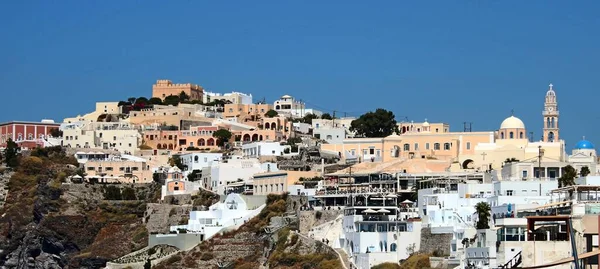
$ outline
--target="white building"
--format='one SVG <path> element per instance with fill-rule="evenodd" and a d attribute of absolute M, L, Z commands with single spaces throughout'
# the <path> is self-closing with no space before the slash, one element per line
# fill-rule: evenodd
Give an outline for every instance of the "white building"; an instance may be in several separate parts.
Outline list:
<path fill-rule="evenodd" d="M 344 249 L 350 258 L 352 264 L 357 268 L 371 268 L 376 265 L 388 262 L 395 263 L 400 260 L 408 258 L 413 253 L 420 250 L 421 220 L 415 219 L 418 215 L 415 208 L 409 206 L 402 208 L 396 207 L 398 197 L 393 194 L 380 197 L 370 197 L 362 201 L 356 201 L 362 205 L 345 207 L 342 223 L 342 232 L 339 239 L 340 248 Z"/>
<path fill-rule="evenodd" d="M 301 118 L 308 114 L 313 114 L 319 117 L 323 114 L 322 112 L 314 109 L 307 109 L 304 103 L 295 99 L 295 98 L 289 95 L 283 95 L 280 99 L 275 101 L 273 106 L 275 111 L 276 111 L 280 114 L 288 115 L 295 118 Z"/>
<path fill-rule="evenodd" d="M 584 139 L 578 142 L 573 150 L 571 155 L 569 155 L 568 159 L 572 166 L 578 171 L 580 171 L 582 167 L 588 167 L 592 175 L 600 175 L 600 167 L 597 166 L 597 156 L 594 145 L 589 141 Z"/>
<path fill-rule="evenodd" d="M 76 122 L 74 123 L 64 124 L 60 127 L 63 132 L 63 146 L 75 148 L 91 148 L 110 149 L 125 153 L 133 153 L 140 146 L 141 140 L 141 135 L 138 130 L 134 128 L 131 124 L 124 122 Z"/>
<path fill-rule="evenodd" d="M 181 225 L 171 226 L 169 231 L 178 233 L 175 235 L 151 235 L 150 241 L 165 243 L 174 245 L 178 245 L 190 235 L 200 235 L 196 241 L 188 243 L 184 248 L 188 249 L 196 245 L 201 241 L 207 240 L 219 233 L 237 229 L 243 224 L 252 218 L 258 215 L 266 205 L 266 196 L 244 196 L 237 194 L 228 194 L 224 201 L 211 205 L 207 211 L 191 211 L 187 224 Z M 185 231 L 184 234 L 179 232 Z"/>
<path fill-rule="evenodd" d="M 253 98 L 251 94 L 247 94 L 239 92 L 234 92 L 222 94 L 220 93 L 209 92 L 205 91 L 203 94 L 203 103 L 210 103 L 211 101 L 218 100 L 224 100 L 229 101 L 233 104 L 252 104 L 253 102 Z"/>
<path fill-rule="evenodd" d="M 293 125 L 293 129 L 294 131 L 299 133 L 308 134 L 312 128 L 310 124 L 298 122 L 295 122 L 291 125 Z"/>
<path fill-rule="evenodd" d="M 213 161 L 217 161 L 221 159 L 223 155 L 222 153 L 218 153 L 190 152 L 191 153 L 179 154 L 182 163 L 185 167 L 182 174 L 186 177 L 190 173 L 195 170 L 201 170 L 207 167 L 210 167 Z"/>
<path fill-rule="evenodd" d="M 223 159 L 219 161 L 214 161 L 210 167 L 203 169 L 202 173 L 203 181 L 209 181 L 207 182 L 203 182 L 206 187 L 220 194 L 225 194 L 225 187 L 231 183 L 242 181 L 247 182 L 252 179 L 254 174 L 278 171 L 277 164 L 273 163 L 260 163 L 258 159 L 252 158 L 243 158 L 240 156 L 233 156 L 229 159 Z"/>
<path fill-rule="evenodd" d="M 242 145 L 242 150 L 245 157 L 254 158 L 258 158 L 262 156 L 281 156 L 285 154 L 286 149 L 288 149 L 288 154 L 291 150 L 291 146 L 287 145 L 282 145 L 278 142 L 254 142 Z"/>

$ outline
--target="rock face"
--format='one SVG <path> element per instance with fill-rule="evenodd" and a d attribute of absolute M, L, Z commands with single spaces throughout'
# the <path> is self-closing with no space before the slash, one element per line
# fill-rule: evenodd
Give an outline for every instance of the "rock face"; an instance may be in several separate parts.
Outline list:
<path fill-rule="evenodd" d="M 339 215 L 343 214 L 343 210 L 324 210 L 320 211 L 299 211 L 299 218 L 300 222 L 299 225 L 299 229 L 300 233 L 305 234 L 309 234 L 312 228 L 336 219 Z"/>
<path fill-rule="evenodd" d="M 103 199 L 107 186 L 88 184 L 60 184 L 66 176 L 74 173 L 72 168 L 73 158 L 60 153 L 60 149 L 43 149 L 35 155 L 21 158 L 19 166 L 11 176 L 9 184 L 10 188 L 4 208 L 0 208 L 0 268 L 34 268 L 38 269 L 51 268 L 104 268 L 106 262 L 146 246 L 149 234 L 142 222 L 147 203 L 161 187 L 152 184 L 131 186 L 118 186 L 117 188 L 133 188 L 137 200 L 123 201 L 111 201 Z"/>

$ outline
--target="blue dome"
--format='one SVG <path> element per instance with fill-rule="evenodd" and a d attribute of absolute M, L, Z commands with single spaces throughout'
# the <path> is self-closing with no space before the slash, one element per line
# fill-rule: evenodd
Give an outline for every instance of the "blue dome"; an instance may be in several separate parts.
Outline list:
<path fill-rule="evenodd" d="M 594 149 L 594 145 L 589 141 L 585 140 L 582 140 L 577 143 L 575 148 L 578 149 Z"/>

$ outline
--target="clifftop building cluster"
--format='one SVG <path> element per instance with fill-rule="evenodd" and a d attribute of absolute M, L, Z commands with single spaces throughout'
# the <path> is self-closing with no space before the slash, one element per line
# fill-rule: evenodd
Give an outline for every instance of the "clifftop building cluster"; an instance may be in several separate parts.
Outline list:
<path fill-rule="evenodd" d="M 552 84 L 546 89 L 541 117 L 543 121 L 542 139 L 535 142 L 523 121 L 514 115 L 498 120 L 498 130 L 455 132 L 447 123 L 403 121 L 397 124 L 398 132 L 385 137 L 358 137 L 350 127 L 356 118 L 327 118 L 322 111 L 307 107 L 306 103 L 289 95 L 283 95 L 271 103 L 253 101 L 253 95 L 239 92 L 213 93 L 194 83 L 177 84 L 167 80 L 158 80 L 152 87 L 152 96 L 162 100 L 180 98 L 182 91 L 189 99 L 166 104 L 139 102 L 98 102 L 93 112 L 65 119 L 61 124 L 45 121 L 39 123 L 13 122 L 0 125 L 0 147 L 10 138 L 26 148 L 59 145 L 71 149 L 84 173 L 70 178 L 72 183 L 88 182 L 107 184 L 160 182 L 162 199 L 167 202 L 204 191 L 220 196 L 220 202 L 205 208 L 192 210 L 180 224 L 164 228 L 168 233 L 150 235 L 149 245 L 168 244 L 184 251 L 222 232 L 238 228 L 265 208 L 266 195 L 288 193 L 298 197 L 292 216 L 284 216 L 276 229 L 296 217 L 300 222 L 300 232 L 345 253 L 352 268 L 368 268 L 386 262 L 397 263 L 418 252 L 436 253 L 431 263 L 447 264 L 450 268 L 508 268 L 549 264 L 558 268 L 569 268 L 569 262 L 563 262 L 577 252 L 582 257 L 598 256 L 598 216 L 600 212 L 600 173 L 596 151 L 591 141 L 581 139 L 569 155 L 560 132 L 557 94 Z M 320 225 L 301 223 L 316 218 L 321 215 Z M 586 264 L 598 267 L 598 260 L 586 259 Z"/>

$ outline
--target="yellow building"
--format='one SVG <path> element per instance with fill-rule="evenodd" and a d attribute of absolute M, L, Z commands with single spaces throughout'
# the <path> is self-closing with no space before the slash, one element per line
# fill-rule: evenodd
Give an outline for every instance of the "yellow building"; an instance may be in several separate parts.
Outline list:
<path fill-rule="evenodd" d="M 85 178 L 88 181 L 96 181 L 100 183 L 149 183 L 153 181 L 153 174 L 145 159 L 129 155 L 113 156 L 99 152 L 99 158 L 90 158 L 83 164 L 86 175 Z"/>
<path fill-rule="evenodd" d="M 544 141 L 529 142 L 525 124 L 515 116 L 511 116 L 503 120 L 498 131 L 476 132 L 452 132 L 446 129 L 446 125 L 440 125 L 438 132 L 432 131 L 431 126 L 427 121 L 420 125 L 408 126 L 408 130 L 400 135 L 394 134 L 384 138 L 365 138 L 345 139 L 342 144 L 322 144 L 320 149 L 338 154 L 349 162 L 385 162 L 397 159 L 433 159 L 450 161 L 452 170 L 472 169 L 481 170 L 500 169 L 507 160 L 527 161 L 538 160 L 541 154 L 542 161 L 553 161 L 562 162 L 566 161 L 565 145 L 563 140 L 559 140 L 558 115 L 556 97 L 551 85 L 545 100 L 545 109 L 543 113 L 544 127 Z"/>
<path fill-rule="evenodd" d="M 282 193 L 288 192 L 288 187 L 295 184 L 297 182 L 299 182 L 300 178 L 311 178 L 316 177 L 322 175 L 318 172 L 306 171 L 277 171 L 275 172 L 268 172 L 256 174 L 253 176 L 254 194 L 255 195 L 281 194 Z"/>
<path fill-rule="evenodd" d="M 120 114 L 122 109 L 118 106 L 118 102 L 97 102 L 95 106 L 95 110 L 82 116 L 83 115 L 79 115 L 75 117 L 70 118 L 66 118 L 62 121 L 65 123 L 88 122 L 96 122 L 99 116 L 105 114 Z"/>

